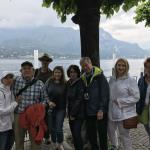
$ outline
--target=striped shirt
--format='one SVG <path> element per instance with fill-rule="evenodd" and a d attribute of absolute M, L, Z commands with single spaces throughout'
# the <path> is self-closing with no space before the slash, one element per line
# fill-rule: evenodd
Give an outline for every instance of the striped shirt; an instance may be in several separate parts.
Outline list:
<path fill-rule="evenodd" d="M 44 89 L 44 85 L 42 81 L 38 80 L 34 83 L 34 84 L 30 86 L 25 90 L 22 92 L 20 96 L 21 96 L 21 100 L 19 102 L 17 107 L 15 111 L 16 113 L 20 113 L 24 111 L 25 109 L 26 108 L 31 105 L 35 103 L 41 102 L 42 103 L 46 103 L 48 101 L 48 97 L 45 90 Z M 14 95 L 16 96 L 20 89 L 21 89 L 26 86 L 25 85 L 29 83 L 30 82 L 26 80 L 21 76 L 17 76 L 14 83 L 13 88 Z"/>

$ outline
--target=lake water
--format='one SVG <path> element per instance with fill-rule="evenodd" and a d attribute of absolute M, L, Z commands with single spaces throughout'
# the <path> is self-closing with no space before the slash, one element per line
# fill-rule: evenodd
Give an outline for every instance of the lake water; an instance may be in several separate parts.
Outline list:
<path fill-rule="evenodd" d="M 18 72 L 20 70 L 20 66 L 22 62 L 26 61 L 27 59 L 26 60 L 22 59 L 0 59 L 0 75 L 3 71 Z M 135 76 L 139 77 L 140 75 L 140 73 L 143 69 L 143 65 L 144 59 L 128 59 L 130 67 L 130 69 L 129 71 L 131 76 Z M 64 67 L 65 71 L 66 71 L 66 70 L 70 64 L 75 64 L 79 65 L 79 60 L 75 59 L 77 60 L 73 60 L 69 59 L 71 60 L 60 59 L 56 59 L 50 64 L 50 68 L 53 69 L 55 66 L 60 65 Z M 104 73 L 107 77 L 111 76 L 111 71 L 114 64 L 113 60 L 101 60 L 100 62 L 102 70 L 103 68 Z M 31 59 L 29 60 L 27 60 L 33 62 L 33 60 Z"/>

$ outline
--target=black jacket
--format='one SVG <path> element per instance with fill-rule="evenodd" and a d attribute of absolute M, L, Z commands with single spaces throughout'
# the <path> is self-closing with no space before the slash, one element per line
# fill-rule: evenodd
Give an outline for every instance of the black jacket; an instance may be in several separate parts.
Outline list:
<path fill-rule="evenodd" d="M 86 76 L 85 72 L 82 76 L 82 80 L 84 81 L 86 89 L 86 93 L 88 93 L 89 97 L 89 99 L 84 101 L 87 103 L 86 104 L 85 108 L 87 117 L 88 116 L 94 116 L 96 115 L 98 111 L 103 111 L 101 112 L 107 113 L 108 111 L 109 95 L 109 86 L 107 80 L 104 75 L 101 69 L 96 67 L 94 67 L 94 71 L 89 84 L 88 85 L 86 80 Z"/>
<path fill-rule="evenodd" d="M 72 83 L 71 83 L 70 79 L 67 83 L 67 106 L 69 118 L 71 116 L 76 118 L 77 119 L 83 119 L 84 117 L 84 102 L 83 98 L 84 90 L 84 86 L 83 82 L 81 78 L 78 79 Z"/>
<path fill-rule="evenodd" d="M 140 78 L 138 82 L 139 92 L 140 90 L 140 97 L 139 101 L 138 101 L 136 106 L 137 114 L 139 114 L 140 115 L 143 111 L 145 103 L 146 94 L 148 85 L 145 80 L 145 77 L 144 76 Z"/>
<path fill-rule="evenodd" d="M 55 109 L 60 109 L 58 110 L 62 109 L 66 109 L 66 84 L 56 83 L 52 80 L 51 79 L 47 81 L 45 85 L 45 88 L 50 101 L 54 102 L 56 105 Z"/>

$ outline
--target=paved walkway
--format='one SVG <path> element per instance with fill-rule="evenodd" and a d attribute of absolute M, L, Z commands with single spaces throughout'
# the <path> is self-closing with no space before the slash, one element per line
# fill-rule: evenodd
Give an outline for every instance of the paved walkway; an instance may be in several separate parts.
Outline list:
<path fill-rule="evenodd" d="M 133 150 L 150 150 L 149 144 L 149 140 L 147 135 L 144 129 L 143 125 L 139 124 L 137 129 L 132 129 L 131 132 L 130 132 L 133 145 Z M 72 146 L 70 144 L 69 145 L 67 140 L 66 140 L 65 139 L 64 146 L 65 150 L 73 150 Z M 64 135 L 66 139 L 68 139 L 68 134 L 71 134 L 67 132 L 71 130 L 68 129 L 68 127 L 67 123 L 68 125 L 67 121 L 65 124 L 66 124 L 64 129 L 65 133 L 65 135 Z M 47 145 L 43 144 L 42 143 L 41 150 L 51 150 L 51 145 Z M 29 142 L 25 142 L 25 150 L 30 150 L 30 146 Z M 119 150 L 122 150 L 121 146 Z M 15 149 L 16 148 L 12 149 L 15 150 Z"/>

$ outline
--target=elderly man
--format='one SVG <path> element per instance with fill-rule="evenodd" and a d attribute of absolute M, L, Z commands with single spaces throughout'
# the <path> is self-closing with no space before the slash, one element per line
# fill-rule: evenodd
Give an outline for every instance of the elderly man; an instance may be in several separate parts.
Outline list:
<path fill-rule="evenodd" d="M 88 136 L 91 147 L 92 150 L 98 150 L 99 148 L 97 140 L 97 132 L 99 136 L 100 149 L 103 150 L 107 150 L 107 114 L 108 110 L 109 92 L 109 86 L 107 81 L 101 69 L 92 65 L 92 63 L 89 57 L 84 57 L 80 59 L 80 64 L 84 72 L 82 76 L 81 77 L 84 82 L 85 86 L 85 91 L 84 95 L 85 103 L 86 125 L 87 129 L 87 136 Z"/>
<path fill-rule="evenodd" d="M 20 127 L 19 120 L 20 114 L 24 112 L 26 108 L 36 103 L 41 103 L 45 104 L 48 99 L 48 98 L 44 90 L 44 86 L 43 82 L 39 80 L 35 80 L 33 76 L 34 74 L 34 70 L 33 66 L 31 62 L 26 61 L 21 64 L 21 76 L 17 76 L 15 79 L 13 87 L 13 91 L 16 98 L 16 101 L 19 101 L 18 105 L 15 110 L 14 121 L 15 139 L 16 146 L 16 150 L 24 150 L 24 141 L 26 130 Z M 40 145 L 37 145 L 34 141 L 30 134 L 29 133 L 31 144 L 31 149 L 34 150 L 38 150 L 40 149 Z M 25 90 L 25 85 L 26 87 L 28 84 L 28 86 Z"/>

